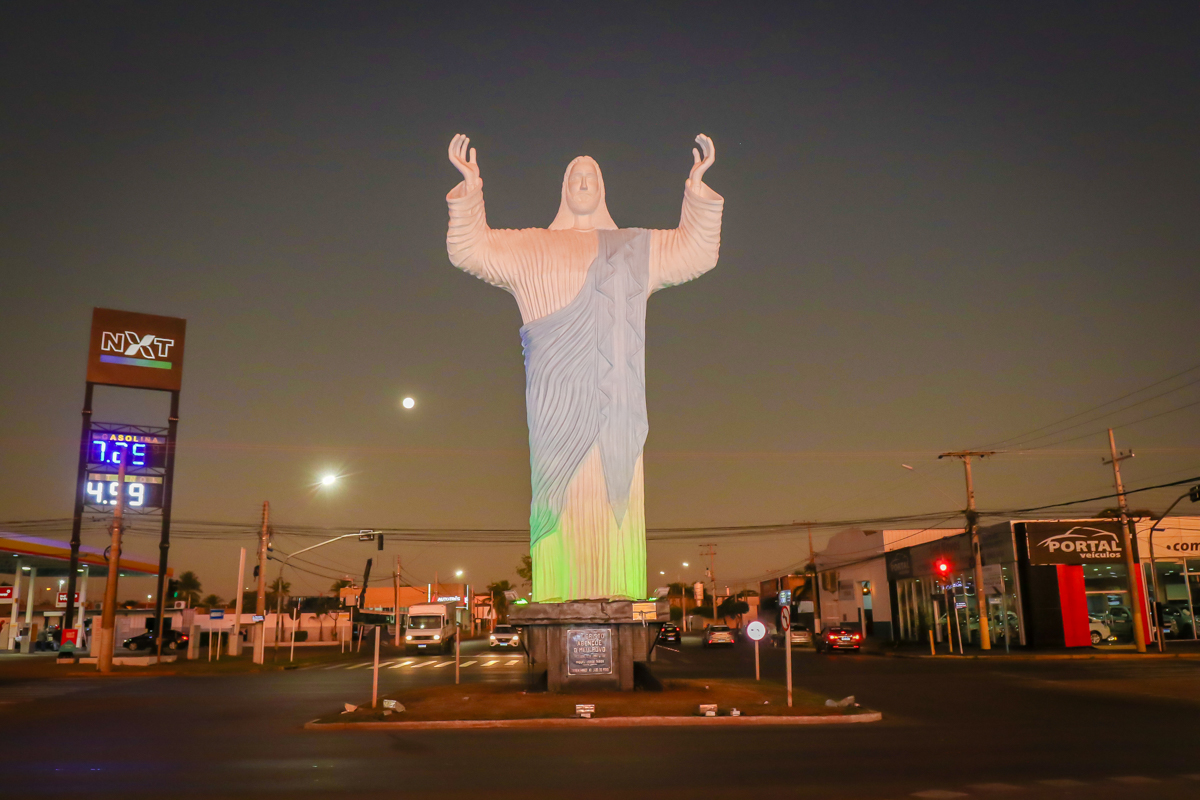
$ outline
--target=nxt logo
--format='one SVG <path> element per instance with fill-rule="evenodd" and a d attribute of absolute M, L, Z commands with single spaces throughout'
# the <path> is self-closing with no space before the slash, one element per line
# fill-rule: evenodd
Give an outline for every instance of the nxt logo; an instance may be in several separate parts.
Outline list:
<path fill-rule="evenodd" d="M 173 339 L 166 339 L 150 334 L 143 335 L 130 331 L 115 333 L 105 331 L 101 333 L 100 361 L 109 363 L 171 370 L 172 363 L 166 360 L 172 347 L 175 343 Z M 105 355 L 105 353 L 116 353 L 120 355 Z"/>

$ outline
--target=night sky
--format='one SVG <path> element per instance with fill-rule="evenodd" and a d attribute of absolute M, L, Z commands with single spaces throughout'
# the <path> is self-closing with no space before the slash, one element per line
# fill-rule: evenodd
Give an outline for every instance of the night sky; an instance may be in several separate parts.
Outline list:
<path fill-rule="evenodd" d="M 446 194 L 460 178 L 445 157 L 450 137 L 462 131 L 477 148 L 492 227 L 544 227 L 554 218 L 566 162 L 587 153 L 602 165 L 611 214 L 620 226 L 675 227 L 696 133 L 713 136 L 718 158 L 705 181 L 726 199 L 720 264 L 700 280 L 653 296 L 648 323 L 647 523 L 653 528 L 834 520 L 952 510 L 964 506 L 961 466 L 936 454 L 1013 438 L 1197 366 L 1200 149 L 1200 12 L 1194 4 L 709 4 L 595 4 L 566 16 L 558 3 L 518 14 L 499 4 L 18 4 L 0 11 L 0 176 L 0 288 L 5 318 L 0 339 L 0 520 L 69 518 L 91 307 L 106 306 L 189 320 L 175 495 L 177 519 L 245 523 L 248 548 L 264 499 L 281 525 L 526 528 L 530 495 L 518 310 L 511 296 L 451 267 L 445 252 Z M 1111 492 L 1105 426 L 1139 455 L 1123 467 L 1131 488 L 1200 474 L 1199 369 L 1024 439 L 975 468 L 979 506 L 997 511 Z M 473 585 L 515 576 L 517 545 L 387 546 L 417 583 L 464 568 Z M 717 577 L 746 579 L 805 560 L 806 536 L 719 542 Z M 199 572 L 205 592 L 232 593 L 239 540 L 178 539 L 171 566 Z M 164 424 L 166 396 L 110 389 L 97 392 L 96 420 Z M 697 578 L 699 539 L 650 547 L 650 576 Z M 328 549 L 327 573 L 358 572 L 374 548 L 354 544 Z M 153 559 L 154 524 L 138 523 L 126 547 Z M 1165 508 L 1174 490 L 1138 496 L 1132 505 Z M 329 580 L 295 575 L 295 591 L 326 590 Z M 102 523 L 90 521 L 83 541 L 103 547 Z M 328 470 L 345 476 L 331 491 L 313 485 Z"/>

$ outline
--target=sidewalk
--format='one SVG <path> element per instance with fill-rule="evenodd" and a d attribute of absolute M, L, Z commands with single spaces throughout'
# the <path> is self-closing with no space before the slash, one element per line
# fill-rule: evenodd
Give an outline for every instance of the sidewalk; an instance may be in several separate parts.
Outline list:
<path fill-rule="evenodd" d="M 993 660 L 1061 660 L 1084 659 L 1100 660 L 1179 659 L 1200 659 L 1200 641 L 1193 640 L 1167 641 L 1165 653 L 1160 653 L 1154 643 L 1150 644 L 1144 654 L 1138 654 L 1132 645 L 1073 648 L 1053 648 L 1037 649 L 1018 647 L 1006 653 L 1002 645 L 989 651 L 966 646 L 964 655 L 959 655 L 956 649 L 951 655 L 945 643 L 937 645 L 937 655 L 931 655 L 928 646 L 921 647 L 913 643 L 870 643 L 865 652 L 875 655 L 897 658 L 947 658 Z"/>

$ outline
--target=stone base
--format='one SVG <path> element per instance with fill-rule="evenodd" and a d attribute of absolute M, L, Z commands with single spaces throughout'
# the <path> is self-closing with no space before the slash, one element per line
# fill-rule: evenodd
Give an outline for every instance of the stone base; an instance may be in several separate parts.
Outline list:
<path fill-rule="evenodd" d="M 510 607 L 509 622 L 522 630 L 522 639 L 534 665 L 547 668 L 547 690 L 555 692 L 583 689 L 607 688 L 628 691 L 634 690 L 634 663 L 648 661 L 662 625 L 670 620 L 668 601 L 599 601 L 582 600 L 563 603 L 537 603 Z"/>

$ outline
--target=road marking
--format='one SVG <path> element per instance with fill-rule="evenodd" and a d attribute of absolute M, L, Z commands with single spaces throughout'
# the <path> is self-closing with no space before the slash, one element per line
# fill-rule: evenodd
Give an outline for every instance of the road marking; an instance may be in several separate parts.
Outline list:
<path fill-rule="evenodd" d="M 435 662 L 431 660 L 427 660 L 413 665 L 411 669 L 418 669 L 427 666 Z"/>
<path fill-rule="evenodd" d="M 394 663 L 391 661 L 386 661 L 378 663 L 379 668 L 384 668 L 388 665 Z"/>
<path fill-rule="evenodd" d="M 969 797 L 967 793 L 945 790 L 926 790 L 915 792 L 910 796 L 924 798 L 927 800 L 948 800 L 952 798 Z"/>
<path fill-rule="evenodd" d="M 506 666 L 510 666 L 521 662 L 521 659 L 513 659 L 505 663 Z"/>
<path fill-rule="evenodd" d="M 1002 783 L 982 783 L 968 785 L 968 788 L 980 791 L 996 792 L 1022 791 L 1024 787 Z"/>
<path fill-rule="evenodd" d="M 1112 781 L 1130 785 L 1137 785 L 1157 783 L 1157 779 L 1144 776 L 1119 776 L 1111 778 Z"/>
<path fill-rule="evenodd" d="M 346 667 L 346 664 L 342 663 L 339 663 L 332 666 L 325 667 L 322 669 L 327 670 L 340 669 Z"/>
<path fill-rule="evenodd" d="M 451 665 L 455 663 L 456 662 L 451 661 L 447 661 L 436 665 L 435 668 L 439 668 Z"/>
<path fill-rule="evenodd" d="M 477 663 L 477 661 L 473 660 L 462 663 L 460 666 L 464 668 L 472 665 Z"/>
<path fill-rule="evenodd" d="M 347 667 L 347 669 L 352 669 L 364 667 L 371 666 L 373 662 L 362 662 L 364 663 L 355 664 L 351 666 Z"/>
<path fill-rule="evenodd" d="M 391 669 L 396 669 L 401 668 L 410 664 L 415 663 L 411 660 L 406 660 L 408 661 L 399 662 L 388 668 Z"/>
<path fill-rule="evenodd" d="M 496 660 L 492 660 L 482 664 L 483 667 L 488 667 L 493 665 L 497 663 L 500 663 Z"/>

